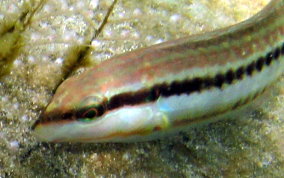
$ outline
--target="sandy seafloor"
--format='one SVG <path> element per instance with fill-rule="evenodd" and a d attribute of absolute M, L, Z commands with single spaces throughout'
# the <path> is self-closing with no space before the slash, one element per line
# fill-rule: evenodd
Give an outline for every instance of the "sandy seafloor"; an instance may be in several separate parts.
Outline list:
<path fill-rule="evenodd" d="M 84 44 L 99 26 L 111 4 L 111 0 L 98 1 L 94 0 L 46 0 L 42 8 L 33 14 L 31 20 L 18 34 L 21 40 L 13 66 L 8 74 L 0 78 L 0 178 L 9 177 L 284 177 L 284 107 L 284 84 L 283 77 L 257 102 L 250 107 L 233 118 L 202 126 L 174 136 L 150 142 L 122 144 L 107 143 L 103 144 L 71 144 L 66 143 L 60 144 L 39 143 L 33 135 L 30 128 L 51 98 L 57 84 L 61 81 L 64 74 L 62 67 L 64 61 L 72 52 L 71 48 L 76 45 Z M 114 55 L 142 47 L 188 35 L 211 30 L 234 24 L 247 18 L 259 11 L 269 0 L 151 0 L 118 0 L 106 24 L 100 33 L 92 42 L 92 52 L 90 58 L 94 66 Z M 4 28 L 4 22 L 9 24 L 18 20 L 25 12 L 29 12 L 40 1 L 2 0 L 0 4 L 0 30 Z M 78 72 L 87 69 L 83 67 Z M 30 2 L 36 4 L 29 6 Z M 0 50 L 5 48 L 1 45 Z"/>

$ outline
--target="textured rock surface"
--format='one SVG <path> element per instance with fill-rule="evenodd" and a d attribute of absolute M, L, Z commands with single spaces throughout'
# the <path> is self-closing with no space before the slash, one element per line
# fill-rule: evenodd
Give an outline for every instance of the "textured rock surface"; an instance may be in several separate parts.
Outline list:
<path fill-rule="evenodd" d="M 111 0 L 100 1 L 96 0 L 49 0 L 43 1 L 37 0 L 24 2 L 19 0 L 1 0 L 0 5 L 0 32 L 4 32 L 8 25 L 19 23 L 23 25 L 22 30 L 18 25 L 12 32 L 19 37 L 17 45 L 17 55 L 13 58 L 9 55 L 13 65 L 9 73 L 0 79 L 0 177 L 68 177 L 77 175 L 83 177 L 118 177 L 122 176 L 131 177 L 155 177 L 159 176 L 168 177 L 210 177 L 223 176 L 242 177 L 247 176 L 284 177 L 284 121 L 283 117 L 284 83 L 282 79 L 256 103 L 250 110 L 235 118 L 203 126 L 170 138 L 150 142 L 129 144 L 56 144 L 38 143 L 32 135 L 30 128 L 50 99 L 57 85 L 61 82 L 65 72 L 73 67 L 63 68 L 64 64 L 77 53 L 75 49 L 82 48 L 94 35 L 98 36 L 91 42 L 92 51 L 88 57 L 94 66 L 112 56 L 137 48 L 188 35 L 211 30 L 236 23 L 247 18 L 258 11 L 266 4 L 268 0 L 211 0 L 172 1 L 160 0 L 145 1 L 135 0 L 118 0 L 108 20 L 99 34 L 95 34 L 95 29 L 99 28 L 111 5 Z M 19 21 L 25 13 L 34 11 L 29 22 Z M 9 52 L 16 50 L 5 45 Z M 42 3 L 42 7 L 35 10 L 38 3 Z M 72 72 L 79 72 L 86 69 L 84 67 Z M 3 44 L 0 49 L 5 49 Z M 26 15 L 24 19 L 29 19 Z"/>

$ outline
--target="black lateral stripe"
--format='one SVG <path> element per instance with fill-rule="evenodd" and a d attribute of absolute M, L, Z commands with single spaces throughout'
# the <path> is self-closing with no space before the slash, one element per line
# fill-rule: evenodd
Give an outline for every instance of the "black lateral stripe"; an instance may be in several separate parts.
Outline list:
<path fill-rule="evenodd" d="M 175 81 L 170 84 L 164 83 L 155 85 L 149 89 L 147 88 L 134 92 L 127 92 L 115 95 L 108 100 L 103 102 L 96 106 L 85 108 L 76 112 L 76 118 L 92 118 L 101 116 L 108 111 L 116 109 L 126 105 L 136 105 L 144 103 L 152 102 L 156 101 L 160 97 L 168 97 L 174 95 L 189 94 L 195 92 L 200 92 L 214 87 L 221 89 L 224 84 L 230 84 L 236 80 L 242 80 L 246 76 L 251 76 L 257 72 L 260 72 L 265 66 L 269 66 L 273 60 L 278 60 L 280 56 L 284 56 L 284 43 L 279 47 L 275 48 L 269 52 L 264 56 L 259 57 L 256 61 L 252 61 L 251 63 L 246 66 L 242 66 L 238 68 L 234 71 L 231 69 L 224 73 L 220 73 L 213 77 L 208 77 L 202 78 L 198 77 L 193 79 L 180 81 Z M 95 108 L 99 112 L 91 112 L 95 114 L 89 114 L 88 110 Z"/>

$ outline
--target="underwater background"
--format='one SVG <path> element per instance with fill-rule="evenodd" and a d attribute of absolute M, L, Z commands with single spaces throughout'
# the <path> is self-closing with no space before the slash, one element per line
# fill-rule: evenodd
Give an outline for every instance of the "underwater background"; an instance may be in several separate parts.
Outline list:
<path fill-rule="evenodd" d="M 32 134 L 31 127 L 50 100 L 57 86 L 69 76 L 78 74 L 90 67 L 98 65 L 102 61 L 119 54 L 139 48 L 189 35 L 213 30 L 237 23 L 248 18 L 263 8 L 270 1 L 266 0 L 151 0 L 120 0 L 114 1 L 108 0 L 0 0 L 0 178 L 9 177 L 284 177 L 284 82 L 283 77 L 267 92 L 245 111 L 229 119 L 191 129 L 187 132 L 166 138 L 149 142 L 117 144 L 113 143 L 95 144 L 65 143 L 55 144 L 38 142 Z M 78 57 L 81 51 L 85 51 L 83 59 Z"/>

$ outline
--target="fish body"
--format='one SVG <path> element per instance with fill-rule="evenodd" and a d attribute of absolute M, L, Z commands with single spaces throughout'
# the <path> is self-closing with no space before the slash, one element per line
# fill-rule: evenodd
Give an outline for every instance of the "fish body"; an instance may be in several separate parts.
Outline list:
<path fill-rule="evenodd" d="M 251 102 L 276 80 L 282 74 L 284 66 L 284 0 L 272 0 L 260 13 L 243 22 L 223 29 L 170 41 L 116 56 L 77 76 L 70 77 L 59 86 L 52 100 L 33 127 L 34 133 L 40 141 L 54 142 L 121 142 L 150 140 L 164 136 L 204 123 L 218 120 L 232 111 L 242 107 Z"/>

